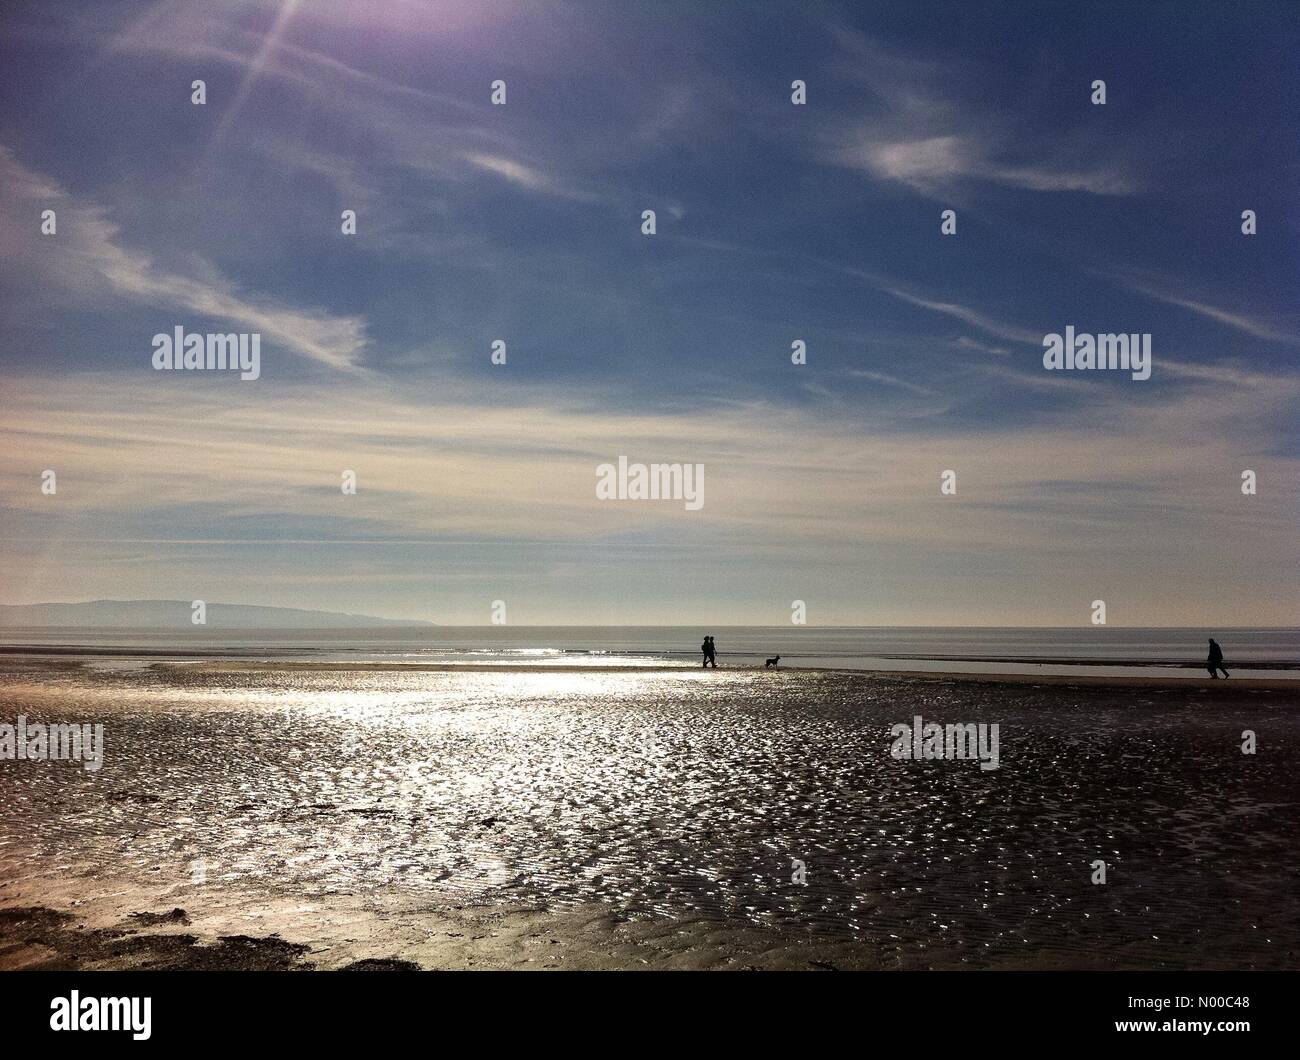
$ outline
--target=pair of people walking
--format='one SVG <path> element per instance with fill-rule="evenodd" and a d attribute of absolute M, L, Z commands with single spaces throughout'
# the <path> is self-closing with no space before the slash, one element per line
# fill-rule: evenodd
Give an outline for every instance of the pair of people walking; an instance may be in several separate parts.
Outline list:
<path fill-rule="evenodd" d="M 716 656 L 716 649 L 713 636 L 709 635 L 704 638 L 701 648 L 703 655 L 703 667 L 708 668 L 711 664 L 714 669 L 717 669 Z"/>

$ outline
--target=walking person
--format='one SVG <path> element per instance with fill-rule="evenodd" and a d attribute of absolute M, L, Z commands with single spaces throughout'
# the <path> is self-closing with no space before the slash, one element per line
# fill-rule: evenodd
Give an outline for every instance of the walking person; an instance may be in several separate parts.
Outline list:
<path fill-rule="evenodd" d="M 703 658 L 702 667 L 708 668 L 712 650 L 711 639 L 709 636 L 705 636 L 704 640 L 701 646 Z"/>
<path fill-rule="evenodd" d="M 1225 679 L 1229 677 L 1228 671 L 1223 666 L 1224 657 L 1221 648 L 1214 639 L 1209 638 L 1209 652 L 1207 660 L 1207 669 L 1211 677 L 1217 679 L 1219 675 L 1217 671 L 1221 671 Z"/>
<path fill-rule="evenodd" d="M 708 647 L 708 660 L 714 669 L 717 669 L 716 652 L 716 647 L 713 636 L 709 635 L 706 639 Z"/>

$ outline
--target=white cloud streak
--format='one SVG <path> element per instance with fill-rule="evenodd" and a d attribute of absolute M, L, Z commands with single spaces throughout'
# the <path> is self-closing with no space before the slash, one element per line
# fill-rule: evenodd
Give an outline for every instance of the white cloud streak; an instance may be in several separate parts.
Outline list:
<path fill-rule="evenodd" d="M 207 263 L 199 262 L 195 269 L 203 275 L 187 275 L 161 269 L 145 254 L 125 247 L 118 228 L 98 205 L 74 199 L 53 181 L 22 166 L 8 149 L 0 144 L 0 236 L 12 259 L 49 280 L 69 299 L 98 294 L 123 297 L 167 312 L 172 317 L 181 312 L 195 313 L 256 332 L 283 349 L 339 371 L 356 372 L 367 342 L 363 319 L 289 306 L 279 301 L 239 292 Z M 42 209 L 55 209 L 59 224 L 57 237 L 41 237 L 37 224 Z"/>

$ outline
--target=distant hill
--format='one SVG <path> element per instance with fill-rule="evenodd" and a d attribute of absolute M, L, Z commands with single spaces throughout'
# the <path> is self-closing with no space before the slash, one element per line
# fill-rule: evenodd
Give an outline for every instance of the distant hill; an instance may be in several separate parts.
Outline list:
<path fill-rule="evenodd" d="M 206 603 L 206 623 L 202 626 L 191 624 L 192 606 L 190 601 L 144 600 L 98 600 L 76 603 L 49 603 L 22 605 L 0 605 L 0 627 L 91 627 L 199 630 L 296 629 L 419 626 L 431 626 L 435 623 L 414 620 L 397 620 L 342 613 L 266 606 Z"/>

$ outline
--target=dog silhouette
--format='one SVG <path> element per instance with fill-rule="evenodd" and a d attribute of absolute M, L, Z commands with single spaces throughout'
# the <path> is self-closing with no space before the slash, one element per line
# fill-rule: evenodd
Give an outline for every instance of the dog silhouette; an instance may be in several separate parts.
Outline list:
<path fill-rule="evenodd" d="M 779 662 L 780 657 L 779 655 L 773 658 L 766 659 L 765 666 L 768 667 L 775 667 Z"/>

